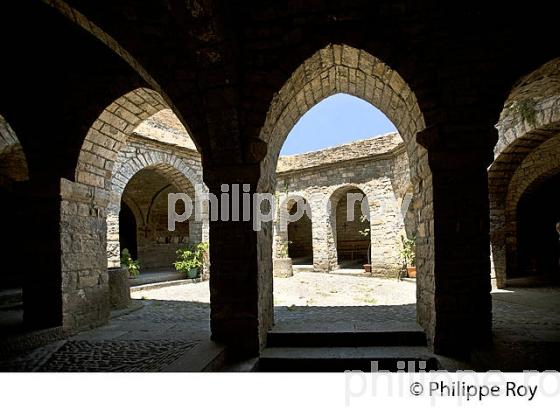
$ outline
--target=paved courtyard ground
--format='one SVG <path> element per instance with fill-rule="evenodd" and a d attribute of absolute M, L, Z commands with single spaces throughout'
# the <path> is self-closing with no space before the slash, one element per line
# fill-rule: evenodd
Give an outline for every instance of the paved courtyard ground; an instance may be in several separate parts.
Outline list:
<path fill-rule="evenodd" d="M 344 275 L 335 275 L 313 272 L 296 273 L 291 278 L 274 278 L 274 306 L 358 306 L 414 304 L 416 300 L 416 288 L 415 283 L 389 279 Z M 186 301 L 208 303 L 210 298 L 208 282 L 197 283 L 133 292 L 132 296 L 138 299 Z"/>
<path fill-rule="evenodd" d="M 140 290 L 131 293 L 139 309 L 112 319 L 104 326 L 84 332 L 15 357 L 0 359 L 0 370 L 55 371 L 67 370 L 98 371 L 157 371 L 163 369 L 186 352 L 193 351 L 209 341 L 210 329 L 209 282 L 200 282 Z M 363 330 L 416 328 L 416 283 L 397 280 L 303 272 L 292 278 L 274 280 L 275 328 L 283 330 Z M 529 365 L 538 362 L 547 363 L 549 350 L 557 348 L 560 342 L 560 288 L 537 288 L 533 289 L 514 289 L 493 292 L 495 350 L 481 353 L 477 359 L 481 367 L 494 363 L 505 366 L 509 363 Z"/>

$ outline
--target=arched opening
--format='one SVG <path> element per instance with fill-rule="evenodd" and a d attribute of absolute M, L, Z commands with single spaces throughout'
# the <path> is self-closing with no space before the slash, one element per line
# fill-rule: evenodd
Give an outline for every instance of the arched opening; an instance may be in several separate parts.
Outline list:
<path fill-rule="evenodd" d="M 186 178 L 175 173 L 170 168 L 163 166 L 151 166 L 143 169 L 136 173 L 128 182 L 122 194 L 121 209 L 119 216 L 119 229 L 120 249 L 127 248 L 133 258 L 138 260 L 140 267 L 140 280 L 145 275 L 150 275 L 150 282 L 155 281 L 157 276 L 161 276 L 161 281 L 168 280 L 176 271 L 173 265 L 177 258 L 176 251 L 195 241 L 191 236 L 191 225 L 195 217 L 193 213 L 186 221 L 176 223 L 174 231 L 168 231 L 168 195 L 179 193 L 190 193 L 191 201 L 190 205 L 194 210 L 194 188 Z M 175 201 L 175 214 L 182 215 L 185 210 L 185 205 L 183 201 Z M 121 226 L 128 227 L 128 231 L 120 232 Z M 122 221 L 123 216 L 128 219 Z M 132 249 L 127 246 L 132 245 Z"/>
<path fill-rule="evenodd" d="M 541 175 L 548 174 L 555 168 L 559 168 L 560 136 L 560 59 L 556 58 L 520 79 L 512 89 L 505 103 L 497 126 L 499 138 L 494 150 L 494 161 L 488 169 L 489 181 L 490 225 L 492 276 L 498 289 L 506 287 L 510 277 L 519 277 L 516 253 L 516 210 L 517 202 L 529 184 Z"/>
<path fill-rule="evenodd" d="M 18 194 L 18 184 L 28 180 L 28 171 L 26 158 L 22 147 L 14 131 L 5 119 L 0 114 L 0 226 L 5 239 L 0 253 L 5 264 L 0 275 L 0 333 L 16 333 L 22 330 L 24 309 L 22 292 L 25 282 L 25 269 L 24 258 L 27 240 L 26 236 L 32 233 L 22 231 L 21 220 L 27 216 L 23 214 L 24 205 Z"/>
<path fill-rule="evenodd" d="M 497 126 L 499 139 L 494 149 L 494 161 L 488 170 L 489 180 L 490 230 L 492 274 L 496 287 L 492 292 L 493 310 L 494 360 L 503 360 L 501 352 L 524 350 L 528 345 L 539 346 L 539 354 L 516 355 L 518 368 L 544 368 L 557 359 L 556 350 L 548 347 L 557 340 L 557 336 L 552 329 L 556 326 L 560 312 L 558 303 L 560 271 L 559 236 L 556 225 L 560 220 L 560 129 L 560 59 L 556 58 L 518 80 L 505 103 Z M 513 367 L 511 362 L 502 366 Z"/>
<path fill-rule="evenodd" d="M 294 265 L 313 265 L 312 224 L 312 223 L 307 211 L 308 207 L 304 199 L 303 205 L 300 206 L 305 206 L 306 212 L 298 219 L 288 223 L 288 256 L 291 258 Z M 298 213 L 298 202 L 292 201 L 288 205 L 288 212 L 292 217 Z"/>
<path fill-rule="evenodd" d="M 528 277 L 537 278 L 546 283 L 560 283 L 560 224 L 560 206 L 560 174 L 556 174 L 526 191 L 522 196 L 517 206 L 517 248 L 518 268 L 516 272 L 512 272 L 510 278 Z"/>
<path fill-rule="evenodd" d="M 348 187 L 337 190 L 331 199 L 331 203 L 333 207 L 334 221 L 331 221 L 336 239 L 337 264 L 341 268 L 356 269 L 361 270 L 364 264 L 370 263 L 371 234 L 371 230 L 369 218 L 369 212 L 364 215 L 362 204 L 363 199 L 366 205 L 366 211 L 368 208 L 367 196 L 358 188 Z"/>
<path fill-rule="evenodd" d="M 395 72 L 393 78 L 401 84 L 393 89 L 369 69 L 354 66 L 346 60 L 353 61 L 352 57 L 390 73 L 389 68 L 368 54 L 350 47 L 333 45 L 312 56 L 294 75 L 274 100 L 261 135 L 270 148 L 261 168 L 264 172 L 259 183 L 265 188 L 269 182 L 276 190 L 276 197 L 304 196 L 311 210 L 313 266 L 303 270 L 294 265 L 292 277 L 278 277 L 274 283 L 275 329 L 288 331 L 295 328 L 326 329 L 344 328 L 350 323 L 358 323 L 364 329 L 370 329 L 377 311 L 382 321 L 405 322 L 415 326 L 416 316 L 415 306 L 416 294 L 414 282 L 395 281 L 402 273 L 403 264 L 399 249 L 401 234 L 421 237 L 422 246 L 427 245 L 431 239 L 425 229 L 418 232 L 418 226 L 431 217 L 429 209 L 420 214 L 412 205 L 402 213 L 400 208 L 404 202 L 412 203 L 411 185 L 418 191 L 419 180 L 429 181 L 429 167 L 423 166 L 420 173 L 417 164 L 426 160 L 417 156 L 423 149 L 417 146 L 412 137 L 424 125 L 420 111 L 408 105 L 416 103 L 412 93 Z M 316 112 L 329 113 L 324 107 L 337 100 L 357 102 L 356 108 L 345 112 L 360 111 L 359 117 L 341 130 L 337 140 L 330 140 L 326 132 L 345 123 L 343 110 L 332 109 L 326 118 L 334 120 L 335 124 L 326 120 L 315 129 L 301 126 L 309 119 L 317 117 Z M 372 118 L 381 119 L 388 128 L 363 134 L 352 135 L 356 122 L 365 123 Z M 396 309 L 396 305 L 404 311 L 402 315 L 384 315 L 385 311 Z M 345 74 L 347 69 L 352 74 L 358 83 L 351 84 Z M 278 257 L 278 240 L 275 236 L 274 258 Z M 302 310 L 282 308 L 290 305 L 301 306 Z M 300 315 L 296 324 L 292 313 L 297 310 Z M 338 53 L 342 53 L 344 62 L 336 62 Z M 375 281 L 381 281 L 388 286 L 375 287 Z M 311 140 L 297 147 L 296 136 L 301 141 Z M 406 287 L 406 292 L 392 289 L 399 286 Z M 403 298 L 390 298 L 389 294 L 399 294 Z M 305 84 L 299 84 L 300 74 L 305 78 Z M 347 196 L 359 199 L 346 201 Z M 323 315 L 330 315 L 327 323 Z M 409 222 L 405 230 L 405 217 Z"/>
<path fill-rule="evenodd" d="M 138 259 L 138 244 L 137 237 L 138 231 L 136 218 L 130 207 L 129 207 L 124 200 L 121 203 L 121 209 L 119 215 L 119 228 L 120 250 L 122 255 L 124 249 L 128 249 L 131 256 L 134 260 Z"/>

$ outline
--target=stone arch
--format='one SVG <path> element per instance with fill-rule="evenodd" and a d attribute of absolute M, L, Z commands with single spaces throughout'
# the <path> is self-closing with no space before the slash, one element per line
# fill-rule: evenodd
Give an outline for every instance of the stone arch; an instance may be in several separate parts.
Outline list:
<path fill-rule="evenodd" d="M 257 188 L 257 192 L 273 192 L 275 187 L 275 170 L 280 150 L 289 132 L 302 115 L 321 100 L 337 93 L 347 93 L 363 99 L 381 110 L 394 124 L 405 142 L 409 165 L 410 178 L 415 188 L 414 192 L 419 207 L 415 210 L 417 216 L 418 232 L 416 243 L 417 257 L 418 281 L 421 287 L 433 290 L 434 260 L 432 174 L 428 163 L 427 150 L 416 142 L 416 135 L 427 127 L 415 94 L 399 74 L 384 63 L 367 52 L 346 45 L 330 44 L 311 56 L 300 65 L 273 98 L 259 137 L 269 147 L 260 165 L 261 172 Z M 259 272 L 266 277 L 262 279 L 263 289 L 268 289 L 270 267 L 265 249 L 271 248 L 271 238 L 267 234 L 265 229 L 257 233 L 261 251 L 259 255 Z M 427 296 L 425 300 L 426 307 L 419 311 L 419 321 L 427 326 L 431 326 L 430 310 L 434 300 Z M 325 256 L 314 251 L 315 260 L 319 256 L 325 257 L 320 266 L 314 263 L 315 269 L 328 270 L 334 258 L 327 249 Z M 314 211 L 314 220 L 328 220 L 329 216 L 323 215 Z M 269 300 L 263 301 L 263 306 L 272 306 L 272 295 L 268 295 Z"/>
<path fill-rule="evenodd" d="M 122 147 L 126 142 L 129 134 L 143 121 L 160 111 L 168 108 L 161 95 L 154 91 L 146 88 L 138 88 L 119 98 L 107 107 L 103 111 L 88 131 L 80 152 L 76 168 L 75 181 L 86 185 L 109 190 L 112 172 L 119 153 Z"/>
<path fill-rule="evenodd" d="M 29 176 L 26 157 L 23 149 L 16 134 L 1 114 L 0 117 L 0 186 L 8 184 L 12 182 L 19 182 L 28 180 Z"/>
<path fill-rule="evenodd" d="M 368 196 L 360 186 L 359 184 L 348 184 L 336 188 L 330 194 L 327 207 L 328 209 L 330 230 L 332 239 L 327 245 L 332 247 L 329 253 L 331 257 L 330 265 L 331 270 L 340 267 L 341 261 L 346 260 L 347 252 L 352 260 L 359 253 L 366 252 L 366 258 L 371 246 L 371 225 L 370 202 Z M 364 231 L 369 228 L 368 234 L 369 240 L 365 246 L 365 249 L 357 248 L 357 244 L 362 242 L 366 243 L 359 232 L 360 230 Z M 344 235 L 340 228 L 350 223 L 350 235 Z M 352 212 L 353 218 L 347 220 L 348 211 Z M 355 194 L 359 197 L 348 198 L 346 194 Z M 362 215 L 366 217 L 365 221 L 360 220 Z M 365 201 L 366 208 L 364 211 L 363 201 Z"/>
<path fill-rule="evenodd" d="M 109 205 L 107 211 L 107 255 L 109 267 L 120 267 L 120 261 L 119 222 L 120 202 L 127 184 L 135 175 L 144 170 L 149 169 L 155 170 L 169 181 L 173 182 L 181 192 L 186 193 L 195 201 L 202 201 L 201 194 L 206 191 L 202 182 L 202 177 L 192 170 L 181 158 L 174 155 L 147 149 L 144 153 L 136 151 L 136 155 L 131 158 L 121 154 L 115 166 L 115 170 L 111 183 L 111 193 Z M 194 242 L 199 242 L 207 240 L 207 221 L 206 212 L 202 208 L 202 202 L 197 203 L 201 214 L 191 221 L 189 231 L 189 241 Z M 144 219 L 148 216 L 144 215 Z"/>
<path fill-rule="evenodd" d="M 138 259 L 138 228 L 144 219 L 141 211 L 134 201 L 129 200 L 126 196 L 122 198 L 118 221 L 119 227 L 116 233 L 119 237 L 119 249 L 128 249 L 131 256 L 134 260 Z M 110 235 L 108 232 L 108 238 Z"/>
<path fill-rule="evenodd" d="M 25 237 L 24 231 L 28 231 L 21 226 L 22 219 L 27 217 L 21 210 L 27 201 L 21 201 L 16 193 L 15 184 L 29 180 L 29 176 L 26 157 L 22 146 L 15 132 L 4 117 L 0 114 L 0 224 L 2 233 L 4 237 L 4 244 L 0 253 L 4 260 L 18 260 L 18 256 L 21 252 L 22 242 Z M 7 288 L 21 288 L 25 281 L 25 271 L 13 266 L 9 269 L 4 269 L 0 277 L 0 289 Z"/>
<path fill-rule="evenodd" d="M 520 168 L 519 167 L 513 176 L 508 189 L 508 193 L 506 201 L 506 216 L 507 220 L 513 220 L 516 206 L 521 196 L 541 181 L 557 173 L 560 168 L 560 135 L 542 144 L 539 148 L 529 155 Z"/>
<path fill-rule="evenodd" d="M 494 151 L 494 161 L 489 168 L 490 229 L 492 274 L 498 287 L 505 287 L 508 265 L 512 260 L 512 253 L 508 249 L 507 241 L 513 241 L 515 220 L 507 210 L 508 206 L 517 206 L 512 202 L 514 194 L 508 191 L 519 183 L 512 185 L 514 175 L 527 164 L 530 157 L 537 161 L 541 161 L 538 156 L 532 156 L 532 153 L 546 146 L 547 142 L 560 133 L 560 58 L 556 58 L 519 80 L 514 86 L 505 104 L 496 127 L 499 133 L 499 139 Z M 521 194 L 517 193 L 517 201 Z"/>
<path fill-rule="evenodd" d="M 409 158 L 418 156 L 415 134 L 425 128 L 424 118 L 414 94 L 408 85 L 399 74 L 381 61 L 367 52 L 345 45 L 330 44 L 314 54 L 300 66 L 296 70 L 273 99 L 259 138 L 268 143 L 269 150 L 261 168 L 266 171 L 275 166 L 280 150 L 289 132 L 301 117 L 315 105 L 327 97 L 339 93 L 346 93 L 367 101 L 383 112 L 393 123 L 406 144 Z M 261 180 L 261 186 L 267 183 L 273 184 L 273 180 Z M 267 178 L 271 172 L 263 172 Z"/>
<path fill-rule="evenodd" d="M 311 205 L 304 193 L 297 193 L 289 193 L 279 196 L 278 201 L 278 205 L 277 216 L 274 221 L 274 253 L 275 257 L 279 257 L 287 251 L 289 256 L 292 257 L 290 254 L 290 232 L 291 224 L 300 222 L 300 220 L 296 221 L 292 221 L 289 217 L 296 205 L 298 214 L 302 213 L 301 217 L 306 219 L 305 223 L 309 222 L 310 238 L 313 243 L 313 230 L 312 225 L 313 221 Z M 314 254 L 313 244 L 311 244 L 311 253 Z"/>
<path fill-rule="evenodd" d="M 530 154 L 516 171 L 513 176 L 509 185 L 507 195 L 505 202 L 505 216 L 504 234 L 505 253 L 507 270 L 505 271 L 506 276 L 517 271 L 519 265 L 518 262 L 518 207 L 522 197 L 534 190 L 549 178 L 560 173 L 560 135 L 547 141 Z"/>
<path fill-rule="evenodd" d="M 71 6 L 66 2 L 62 0 L 42 0 L 47 4 L 55 9 L 64 16 L 99 40 L 127 63 L 149 84 L 153 87 L 159 89 L 159 87 L 156 82 L 138 61 L 123 47 L 119 44 L 117 40 L 110 35 L 100 27 L 79 11 Z"/>

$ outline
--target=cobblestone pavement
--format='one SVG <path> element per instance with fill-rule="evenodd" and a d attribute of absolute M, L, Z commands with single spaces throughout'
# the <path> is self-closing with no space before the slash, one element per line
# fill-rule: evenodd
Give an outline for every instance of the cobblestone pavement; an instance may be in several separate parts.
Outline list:
<path fill-rule="evenodd" d="M 209 339 L 209 292 L 208 281 L 136 291 L 132 295 L 143 308 L 111 320 L 108 324 L 92 330 L 82 332 L 66 340 L 53 343 L 16 358 L 0 361 L 0 370 L 49 371 L 153 371 L 160 370 L 184 352 Z M 417 328 L 415 302 L 415 284 L 395 280 L 304 272 L 287 279 L 274 279 L 275 329 L 288 330 L 357 330 Z M 535 289 L 516 289 L 493 292 L 493 316 L 495 340 L 494 351 L 480 354 L 479 361 L 483 367 L 491 363 L 499 363 L 503 367 L 512 362 L 530 364 L 547 362 L 549 349 L 543 354 L 543 342 L 556 347 L 560 342 L 560 288 L 539 288 Z"/>
<path fill-rule="evenodd" d="M 0 359 L 0 371 L 156 371 L 161 370 L 199 343 L 209 341 L 209 305 L 201 303 L 170 301 L 143 300 L 134 302 L 144 306 L 139 310 L 110 320 L 108 324 L 88 331 L 84 331 L 65 340 L 56 342 L 34 350 L 29 353 L 13 358 Z"/>

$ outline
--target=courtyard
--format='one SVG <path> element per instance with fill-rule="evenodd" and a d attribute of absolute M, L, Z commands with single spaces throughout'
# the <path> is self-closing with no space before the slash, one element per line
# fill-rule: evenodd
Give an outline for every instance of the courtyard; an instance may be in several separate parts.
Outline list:
<path fill-rule="evenodd" d="M 133 307 L 114 315 L 107 325 L 80 332 L 41 347 L 0 360 L 0 370 L 19 371 L 160 371 L 168 369 L 190 371 L 202 371 L 223 352 L 220 347 L 209 341 L 210 333 L 210 295 L 208 282 L 186 283 L 176 281 L 132 288 Z M 382 278 L 308 272 L 296 272 L 293 277 L 274 279 L 275 321 L 273 332 L 340 332 L 344 333 L 415 330 L 420 329 L 416 322 L 416 284 L 412 281 Z M 560 345 L 560 289 L 552 287 L 537 288 L 513 288 L 493 291 L 493 310 L 494 346 L 477 354 L 470 364 L 479 370 L 497 366 L 511 370 L 549 365 L 554 349 Z M 458 367 L 464 363 L 449 362 Z"/>

